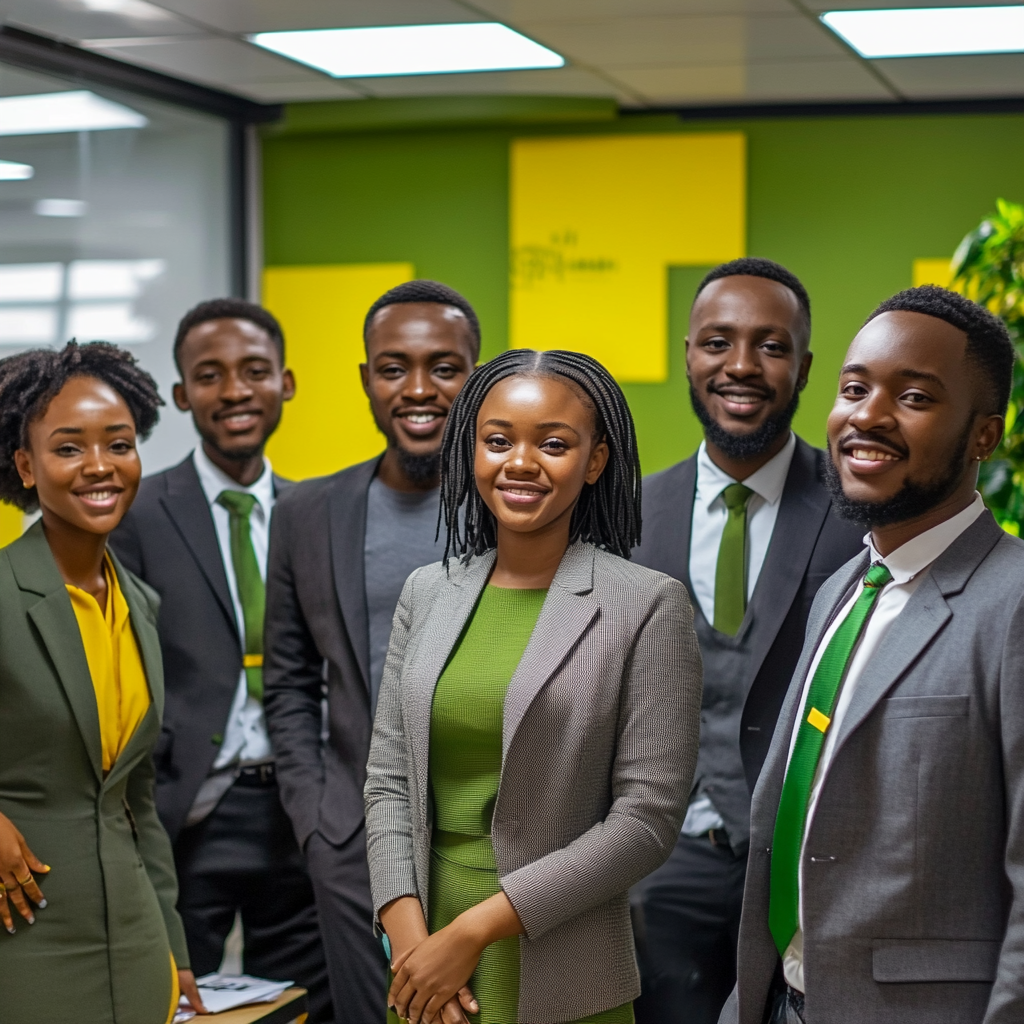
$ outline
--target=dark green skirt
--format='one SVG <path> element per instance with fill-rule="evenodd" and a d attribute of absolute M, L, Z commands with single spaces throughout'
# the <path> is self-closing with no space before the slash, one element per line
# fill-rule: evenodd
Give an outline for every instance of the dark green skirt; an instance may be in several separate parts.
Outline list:
<path fill-rule="evenodd" d="M 460 914 L 501 891 L 490 838 L 466 836 L 434 831 L 430 869 L 429 930 L 433 933 L 448 925 Z M 513 1024 L 517 1020 L 519 983 L 519 937 L 510 937 L 492 944 L 485 949 L 468 984 L 481 1007 L 478 1015 L 467 1015 L 474 1024 Z M 628 1003 L 569 1024 L 634 1024 L 632 1004 Z M 390 1010 L 387 1024 L 398 1024 L 398 1017 Z"/>

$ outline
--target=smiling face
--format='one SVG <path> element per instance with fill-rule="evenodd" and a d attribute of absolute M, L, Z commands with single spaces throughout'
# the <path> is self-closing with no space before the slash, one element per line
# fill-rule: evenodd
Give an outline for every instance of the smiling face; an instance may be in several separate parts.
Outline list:
<path fill-rule="evenodd" d="M 713 281 L 702 290 L 692 307 L 687 344 L 687 369 L 694 407 L 704 427 L 709 446 L 716 446 L 729 457 L 742 461 L 773 453 L 784 445 L 800 391 L 806 383 L 812 357 L 808 350 L 807 320 L 794 293 L 780 282 L 749 275 L 735 275 Z"/>
<path fill-rule="evenodd" d="M 595 412 L 574 387 L 555 376 L 513 376 L 497 382 L 487 395 L 477 416 L 474 470 L 477 490 L 497 521 L 499 541 L 503 530 L 523 535 L 561 529 L 568 535 L 572 511 L 585 484 L 595 484 L 607 464 L 609 453 L 607 442 L 595 436 Z"/>
<path fill-rule="evenodd" d="M 221 318 L 196 325 L 185 337 L 178 352 L 182 381 L 174 386 L 173 397 L 178 409 L 191 412 L 197 430 L 212 453 L 230 461 L 244 461 L 260 455 L 266 442 L 280 422 L 283 403 L 294 396 L 295 384 L 291 371 L 283 368 L 279 349 L 263 329 L 246 319 Z"/>
<path fill-rule="evenodd" d="M 123 398 L 111 386 L 93 377 L 73 377 L 51 401 L 45 411 L 28 425 L 28 447 L 15 452 L 15 463 L 24 484 L 36 488 L 45 524 L 56 519 L 85 532 L 106 535 L 118 525 L 137 493 L 141 476 L 141 464 L 136 445 L 136 429 L 133 417 Z"/>
<path fill-rule="evenodd" d="M 832 467 L 830 480 L 840 513 L 877 527 L 914 520 L 934 510 L 951 509 L 951 515 L 970 502 L 977 480 L 977 461 L 989 457 L 1002 435 L 1003 417 L 978 413 L 981 390 L 978 371 L 968 359 L 966 333 L 941 319 L 912 311 L 890 311 L 873 318 L 853 339 L 841 374 L 837 399 L 827 424 Z"/>
<path fill-rule="evenodd" d="M 459 309 L 438 303 L 400 303 L 383 307 L 374 317 L 367 338 L 367 362 L 361 366 L 363 384 L 376 424 L 388 440 L 388 446 L 416 459 L 434 459 L 438 454 L 451 404 L 462 388 L 475 362 L 473 339 L 466 317 Z"/>

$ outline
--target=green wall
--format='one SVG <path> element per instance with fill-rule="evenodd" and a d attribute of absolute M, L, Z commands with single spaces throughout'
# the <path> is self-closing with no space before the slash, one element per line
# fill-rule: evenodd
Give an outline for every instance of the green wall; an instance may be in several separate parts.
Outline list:
<path fill-rule="evenodd" d="M 487 356 L 507 347 L 508 141 L 515 136 L 599 132 L 743 130 L 749 141 L 748 253 L 780 260 L 803 279 L 813 300 L 815 365 L 795 424 L 804 437 L 821 445 L 842 354 L 861 323 L 878 301 L 911 284 L 912 260 L 950 255 L 962 236 L 993 208 L 996 197 L 1024 200 L 1024 115 L 943 115 L 778 119 L 684 124 L 671 116 L 615 117 L 609 107 L 567 115 L 589 119 L 551 123 L 554 118 L 520 112 L 513 123 L 490 123 L 476 111 L 476 123 L 430 128 L 405 117 L 406 128 L 386 127 L 386 119 L 364 115 L 354 130 L 349 112 L 356 104 L 293 106 L 284 125 L 264 139 L 265 254 L 268 265 L 393 261 L 413 261 L 418 275 L 442 280 L 464 293 L 480 312 Z M 657 470 L 691 453 L 701 437 L 686 394 L 684 340 L 689 304 L 700 273 L 696 268 L 673 268 L 670 272 L 670 381 L 626 388 L 637 423 L 645 472 Z M 418 111 L 421 122 L 446 101 L 403 102 L 400 112 Z M 310 128 L 309 115 L 315 108 L 328 114 Z M 384 101 L 366 101 L 394 114 Z"/>

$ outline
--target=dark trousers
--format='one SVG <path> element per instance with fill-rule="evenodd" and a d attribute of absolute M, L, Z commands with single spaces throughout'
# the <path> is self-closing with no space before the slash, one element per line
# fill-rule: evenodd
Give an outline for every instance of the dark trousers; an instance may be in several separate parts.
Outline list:
<path fill-rule="evenodd" d="M 277 980 L 291 980 L 309 991 L 310 1024 L 330 1024 L 333 1018 L 326 965 L 311 881 L 278 795 L 276 784 L 253 786 L 235 782 L 206 820 L 182 831 L 174 847 L 179 883 L 178 909 L 183 919 L 193 972 L 198 977 L 217 970 L 223 957 L 224 944 L 237 914 L 241 914 L 244 941 L 243 968 L 246 974 Z"/>
<path fill-rule="evenodd" d="M 339 1024 L 383 1024 L 386 1018 L 386 975 L 388 966 L 381 942 L 373 933 L 373 911 L 367 862 L 365 828 L 361 828 L 342 845 L 330 844 L 318 833 L 313 833 L 306 845 L 306 856 L 316 895 L 330 978 L 330 984 Z"/>
<path fill-rule="evenodd" d="M 720 1012 L 736 981 L 736 952 L 747 857 L 735 855 L 727 845 L 714 845 L 707 836 L 694 838 L 681 835 L 667 862 L 633 889 L 631 897 L 642 986 L 641 996 L 635 1003 L 636 1024 L 717 1024 Z"/>

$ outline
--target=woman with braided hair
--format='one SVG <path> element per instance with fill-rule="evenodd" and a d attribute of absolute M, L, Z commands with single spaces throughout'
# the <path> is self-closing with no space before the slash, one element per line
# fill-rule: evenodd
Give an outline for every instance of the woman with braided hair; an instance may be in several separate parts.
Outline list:
<path fill-rule="evenodd" d="M 160 401 L 154 381 L 127 352 L 105 343 L 71 344 L 60 350 L 34 350 L 0 360 L 0 499 L 27 511 L 41 509 L 41 518 L 21 538 L 0 551 L 0 922 L 0 1018 L 6 1024 L 162 1024 L 174 1016 L 180 988 L 201 1009 L 175 904 L 177 892 L 170 845 L 155 813 L 151 752 L 160 732 L 163 685 L 154 594 L 121 566 L 105 543 L 135 498 L 142 472 L 136 441 L 147 436 L 157 420 Z"/>
<path fill-rule="evenodd" d="M 630 887 L 666 860 L 678 834 L 696 762 L 702 670 L 688 598 L 681 583 L 627 561 L 640 533 L 640 476 L 634 428 L 623 393 L 600 363 L 576 352 L 511 350 L 475 370 L 451 408 L 441 455 L 442 499 L 447 538 L 446 561 L 416 571 L 407 581 L 396 613 L 373 734 L 366 787 L 368 853 L 374 904 L 391 963 L 390 1020 L 432 1023 L 626 1024 L 639 989 L 627 895 Z"/>

